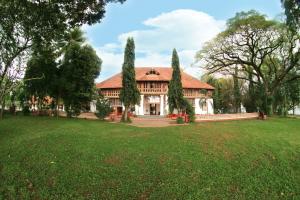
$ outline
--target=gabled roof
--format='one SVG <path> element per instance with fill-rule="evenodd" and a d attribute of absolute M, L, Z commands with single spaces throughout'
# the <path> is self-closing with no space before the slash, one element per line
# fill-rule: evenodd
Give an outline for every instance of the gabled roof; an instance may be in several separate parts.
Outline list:
<path fill-rule="evenodd" d="M 171 80 L 172 74 L 172 68 L 166 67 L 153 67 L 155 68 L 147 67 L 136 67 L 135 70 L 136 76 L 136 80 L 137 82 L 142 81 L 163 81 L 168 82 Z M 206 83 L 202 82 L 196 78 L 182 71 L 181 70 L 181 74 L 182 84 L 183 88 L 200 89 L 209 89 L 213 90 L 215 88 L 210 85 Z M 123 74 L 119 73 L 97 84 L 96 83 L 96 87 L 100 89 L 105 89 L 122 88 L 122 75 Z M 154 70 L 156 74 L 151 74 L 153 73 L 149 72 Z"/>

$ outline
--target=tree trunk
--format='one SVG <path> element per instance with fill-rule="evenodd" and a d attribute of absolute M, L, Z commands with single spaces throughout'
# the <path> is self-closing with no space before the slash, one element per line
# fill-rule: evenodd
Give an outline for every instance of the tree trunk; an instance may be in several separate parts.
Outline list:
<path fill-rule="evenodd" d="M 5 108 L 5 100 L 6 99 L 2 100 L 1 107 L 0 116 L 0 120 L 4 119 L 3 118 L 3 116 Z"/>
<path fill-rule="evenodd" d="M 124 120 L 123 118 L 124 122 L 126 122 L 128 121 L 128 106 L 125 106 L 124 115 Z"/>

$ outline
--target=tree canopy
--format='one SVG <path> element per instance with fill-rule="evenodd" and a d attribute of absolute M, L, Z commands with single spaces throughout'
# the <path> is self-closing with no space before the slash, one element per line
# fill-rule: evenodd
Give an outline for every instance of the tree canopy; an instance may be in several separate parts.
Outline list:
<path fill-rule="evenodd" d="M 60 67 L 60 77 L 62 85 L 61 86 L 62 90 L 61 94 L 65 105 L 68 116 L 77 116 L 80 112 L 84 106 L 90 102 L 94 91 L 94 81 L 99 75 L 102 62 L 101 60 L 91 46 L 87 45 L 83 45 L 82 43 L 75 40 L 71 40 L 66 49 L 64 53 L 62 64 Z M 74 34 L 78 36 L 75 38 L 81 38 L 80 35 Z M 76 29 L 73 31 L 78 32 Z"/>
<path fill-rule="evenodd" d="M 51 44 L 56 43 L 67 35 L 67 31 L 73 28 L 86 24 L 90 25 L 101 21 L 104 16 L 106 3 L 119 2 L 123 3 L 125 0 L 55 0 L 47 1 L 19 0 L 0 0 L 0 104 L 2 104 L 5 96 L 15 87 L 18 80 L 22 79 L 25 71 L 27 61 L 30 55 L 30 51 L 33 44 L 38 44 L 42 46 L 45 44 Z"/>
<path fill-rule="evenodd" d="M 125 49 L 124 60 L 122 68 L 122 88 L 120 92 L 120 99 L 122 103 L 123 103 L 125 108 L 123 116 L 123 121 L 128 121 L 128 110 L 130 106 L 133 106 L 140 103 L 140 93 L 137 87 L 135 73 L 135 47 L 134 40 L 133 38 L 129 38 L 128 37 L 127 42 Z"/>
<path fill-rule="evenodd" d="M 40 48 L 34 50 L 31 57 L 28 62 L 24 78 L 25 80 L 25 89 L 28 94 L 33 95 L 41 100 L 43 98 L 48 95 L 53 97 L 57 76 L 56 78 L 58 67 L 56 61 L 57 56 L 54 54 L 54 50 L 48 47 L 46 48 Z"/>
<path fill-rule="evenodd" d="M 183 95 L 183 91 L 181 79 L 181 75 L 179 59 L 176 49 L 174 49 L 172 55 L 172 67 L 173 71 L 172 73 L 172 77 L 169 84 L 168 95 L 169 112 L 173 113 L 174 109 L 178 109 L 177 110 L 179 113 L 183 107 L 184 100 Z"/>
<path fill-rule="evenodd" d="M 283 4 L 285 10 L 286 20 L 287 24 L 292 28 L 295 30 L 300 30 L 300 0 L 281 0 L 281 1 Z"/>
<path fill-rule="evenodd" d="M 265 105 L 269 104 L 273 100 L 267 99 L 272 97 L 281 84 L 292 81 L 300 77 L 299 67 L 300 51 L 299 43 L 300 39 L 298 34 L 291 30 L 285 25 L 276 21 L 266 19 L 266 17 L 255 11 L 237 13 L 235 17 L 227 21 L 227 28 L 211 41 L 207 43 L 201 51 L 197 55 L 198 60 L 204 62 L 204 68 L 210 73 L 220 73 L 226 75 L 235 75 L 237 78 L 249 81 L 255 84 L 263 86 L 263 91 L 265 98 Z M 265 107 L 262 109 L 266 112 L 272 111 Z M 236 74 L 236 67 L 238 67 L 238 71 Z M 251 79 L 248 78 L 251 72 Z"/>

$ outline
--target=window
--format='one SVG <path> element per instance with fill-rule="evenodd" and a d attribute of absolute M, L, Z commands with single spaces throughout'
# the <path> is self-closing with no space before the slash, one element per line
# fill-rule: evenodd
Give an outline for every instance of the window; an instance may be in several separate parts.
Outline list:
<path fill-rule="evenodd" d="M 160 73 L 156 71 L 156 70 L 152 68 L 151 70 L 146 73 L 146 75 L 160 75 Z"/>

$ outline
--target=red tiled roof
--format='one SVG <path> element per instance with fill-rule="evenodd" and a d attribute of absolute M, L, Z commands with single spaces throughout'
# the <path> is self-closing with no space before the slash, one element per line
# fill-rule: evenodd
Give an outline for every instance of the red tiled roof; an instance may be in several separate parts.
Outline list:
<path fill-rule="evenodd" d="M 153 67 L 155 68 L 147 67 L 136 67 L 135 70 L 136 76 L 136 80 L 137 82 L 142 81 L 170 81 L 172 76 L 172 68 L 164 67 Z M 206 83 L 202 82 L 196 78 L 182 71 L 181 76 L 183 88 L 187 88 L 206 89 L 213 89 L 215 88 Z M 109 78 L 104 81 L 97 84 L 96 85 L 97 88 L 102 89 L 122 88 L 122 77 L 121 73 L 119 73 Z M 146 74 L 152 69 L 159 73 L 157 74 Z"/>

